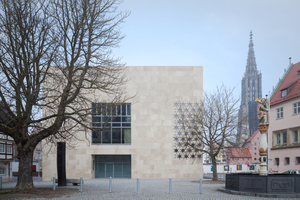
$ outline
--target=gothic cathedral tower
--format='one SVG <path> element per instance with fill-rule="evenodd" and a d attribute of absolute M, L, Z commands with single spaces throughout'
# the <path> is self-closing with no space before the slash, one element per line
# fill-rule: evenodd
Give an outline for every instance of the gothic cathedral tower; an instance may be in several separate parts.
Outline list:
<path fill-rule="evenodd" d="M 237 142 L 241 144 L 244 141 L 250 136 L 257 130 L 258 123 L 257 112 L 256 113 L 257 103 L 255 102 L 255 98 L 262 97 L 262 75 L 257 69 L 253 46 L 254 46 L 252 38 L 252 31 L 250 31 L 250 38 L 248 54 L 246 69 L 244 76 L 241 82 L 241 95 L 240 116 L 240 120 L 245 119 L 238 128 L 238 135 Z"/>

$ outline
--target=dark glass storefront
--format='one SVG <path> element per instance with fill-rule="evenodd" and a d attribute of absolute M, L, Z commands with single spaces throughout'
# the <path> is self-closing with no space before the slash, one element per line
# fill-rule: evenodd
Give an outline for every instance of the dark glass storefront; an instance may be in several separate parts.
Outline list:
<path fill-rule="evenodd" d="M 117 178 L 131 178 L 131 155 L 95 155 L 94 167 L 95 171 L 95 178 L 110 178 L 108 177 Z"/>

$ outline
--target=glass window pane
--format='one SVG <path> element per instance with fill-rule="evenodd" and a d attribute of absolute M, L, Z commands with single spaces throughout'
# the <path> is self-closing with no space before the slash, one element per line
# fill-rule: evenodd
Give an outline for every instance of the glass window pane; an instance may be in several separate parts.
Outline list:
<path fill-rule="evenodd" d="M 123 162 L 123 156 L 121 155 L 116 155 L 115 158 L 115 162 Z"/>
<path fill-rule="evenodd" d="M 105 161 L 108 162 L 114 162 L 114 157 L 116 156 L 110 155 L 106 155 L 105 157 Z"/>
<path fill-rule="evenodd" d="M 103 155 L 98 155 L 96 156 L 95 157 L 95 161 L 98 162 L 105 162 L 105 156 Z"/>
<path fill-rule="evenodd" d="M 122 106 L 122 115 L 126 115 L 126 104 L 122 104 L 121 108 Z"/>
<path fill-rule="evenodd" d="M 131 115 L 131 105 L 129 104 L 127 104 L 127 115 Z"/>
<path fill-rule="evenodd" d="M 127 143 L 131 143 L 131 129 L 123 129 L 122 132 L 122 143 L 126 143 L 125 144 Z"/>
<path fill-rule="evenodd" d="M 92 134 L 92 143 L 101 143 L 101 132 L 99 131 L 93 131 Z"/>
<path fill-rule="evenodd" d="M 129 116 L 127 117 L 122 117 L 122 122 L 131 122 L 131 117 Z"/>
<path fill-rule="evenodd" d="M 130 127 L 131 125 L 131 123 L 122 123 L 122 126 L 125 127 Z"/>
<path fill-rule="evenodd" d="M 114 174 L 113 167 L 114 169 L 114 164 L 108 163 L 106 163 L 106 178 L 108 178 L 112 177 L 113 178 L 114 177 L 113 174 L 114 176 L 113 172 Z"/>
<path fill-rule="evenodd" d="M 119 128 L 113 128 L 112 131 L 112 143 L 121 143 L 121 129 Z"/>
<path fill-rule="evenodd" d="M 121 163 L 114 163 L 114 178 L 123 178 L 123 164 Z"/>
<path fill-rule="evenodd" d="M 131 178 L 131 163 L 123 163 L 123 178 Z"/>
<path fill-rule="evenodd" d="M 121 127 L 121 123 L 112 123 L 112 127 Z"/>
<path fill-rule="evenodd" d="M 121 122 L 121 117 L 116 117 L 112 119 L 112 122 Z"/>
<path fill-rule="evenodd" d="M 123 162 L 127 162 L 131 163 L 131 156 L 129 155 L 124 155 L 123 158 Z"/>
<path fill-rule="evenodd" d="M 105 163 L 97 163 L 96 161 L 95 166 L 95 178 L 105 178 Z"/>
<path fill-rule="evenodd" d="M 107 129 L 103 131 L 102 134 L 102 143 L 111 143 L 111 130 L 109 129 Z"/>

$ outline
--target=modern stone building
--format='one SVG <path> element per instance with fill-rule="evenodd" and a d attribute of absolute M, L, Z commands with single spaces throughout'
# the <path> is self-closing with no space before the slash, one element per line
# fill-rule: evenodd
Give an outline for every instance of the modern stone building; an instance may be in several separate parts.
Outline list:
<path fill-rule="evenodd" d="M 257 112 L 256 114 L 257 102 L 256 104 L 255 99 L 262 96 L 262 75 L 257 69 L 256 61 L 254 51 L 254 46 L 252 38 L 252 30 L 250 33 L 250 38 L 248 54 L 247 60 L 246 69 L 244 76 L 241 82 L 241 95 L 240 116 L 240 120 L 245 119 L 242 124 L 238 127 L 238 134 L 237 142 L 239 143 L 244 141 L 250 136 L 257 130 L 258 123 Z"/>
<path fill-rule="evenodd" d="M 174 139 L 174 102 L 197 102 L 202 99 L 203 91 L 203 71 L 202 67 L 184 66 L 157 66 L 153 67 L 149 66 L 137 66 L 133 67 L 127 67 L 125 74 L 131 80 L 126 84 L 128 94 L 135 97 L 119 106 L 109 114 L 98 115 L 96 110 L 93 112 L 92 121 L 94 127 L 103 126 L 103 118 L 112 117 L 108 122 L 111 127 L 103 131 L 96 131 L 91 134 L 90 141 L 85 140 L 84 134 L 79 132 L 77 134 L 78 138 L 83 140 L 76 143 L 76 148 L 66 149 L 66 168 L 67 178 L 76 178 L 83 177 L 84 179 L 103 178 L 111 177 L 116 178 L 164 179 L 165 178 L 202 178 L 203 171 L 202 166 L 202 159 L 181 159 L 175 158 L 173 151 Z M 53 176 L 57 176 L 56 149 L 51 149 L 50 153 L 43 156 L 43 181 L 51 181 Z M 47 152 L 47 146 L 43 145 L 43 152 Z"/>

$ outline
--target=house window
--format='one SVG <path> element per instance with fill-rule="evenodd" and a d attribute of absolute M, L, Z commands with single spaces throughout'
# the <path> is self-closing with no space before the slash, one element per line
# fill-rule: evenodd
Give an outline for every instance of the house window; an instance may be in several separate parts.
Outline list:
<path fill-rule="evenodd" d="M 300 157 L 296 157 L 296 164 L 299 165 L 300 165 Z"/>
<path fill-rule="evenodd" d="M 292 133 L 293 143 L 298 143 L 298 130 L 293 130 Z"/>
<path fill-rule="evenodd" d="M 234 161 L 234 158 L 231 159 Z"/>
<path fill-rule="evenodd" d="M 7 145 L 7 154 L 12 154 L 12 145 Z"/>
<path fill-rule="evenodd" d="M 5 175 L 5 169 L 7 168 L 1 167 L 0 168 L 0 175 Z"/>
<path fill-rule="evenodd" d="M 254 149 L 255 150 L 257 150 L 256 146 Z"/>
<path fill-rule="evenodd" d="M 283 118 L 283 107 L 279 108 L 277 108 L 276 111 L 277 115 L 277 119 L 279 119 Z"/>
<path fill-rule="evenodd" d="M 254 153 L 254 155 L 257 155 L 257 153 Z"/>
<path fill-rule="evenodd" d="M 257 158 L 254 158 L 254 160 L 257 160 Z"/>
<path fill-rule="evenodd" d="M 296 103 L 294 103 L 293 106 L 293 113 L 295 114 L 299 114 L 300 112 L 300 102 Z"/>
<path fill-rule="evenodd" d="M 279 158 L 275 158 L 275 162 L 274 165 L 279 166 Z"/>
<path fill-rule="evenodd" d="M 239 158 L 236 159 L 239 160 Z"/>
<path fill-rule="evenodd" d="M 280 145 L 281 143 L 280 133 L 277 133 L 276 136 L 276 145 Z"/>
<path fill-rule="evenodd" d="M 247 158 L 248 161 L 251 159 Z"/>
<path fill-rule="evenodd" d="M 256 141 L 254 144 L 255 145 L 257 145 Z"/>
<path fill-rule="evenodd" d="M 92 103 L 92 126 L 94 130 L 92 132 L 92 144 L 131 144 L 131 103 L 124 103 L 120 105 L 116 105 L 112 106 L 113 105 L 102 103 L 103 104 L 98 104 Z"/>
<path fill-rule="evenodd" d="M 282 134 L 282 144 L 286 144 L 287 142 L 287 134 L 288 133 L 284 132 Z"/>
<path fill-rule="evenodd" d="M 287 96 L 288 90 L 289 89 L 285 89 L 281 91 L 281 96 L 283 97 Z"/>
<path fill-rule="evenodd" d="M 244 158 L 241 159 L 244 161 Z"/>
<path fill-rule="evenodd" d="M 289 165 L 290 163 L 290 158 L 289 157 L 285 157 L 285 165 Z"/>
<path fill-rule="evenodd" d="M 259 140 L 259 137 L 257 137 L 257 140 Z"/>
<path fill-rule="evenodd" d="M 5 144 L 1 143 L 0 144 L 0 153 L 5 153 Z"/>

